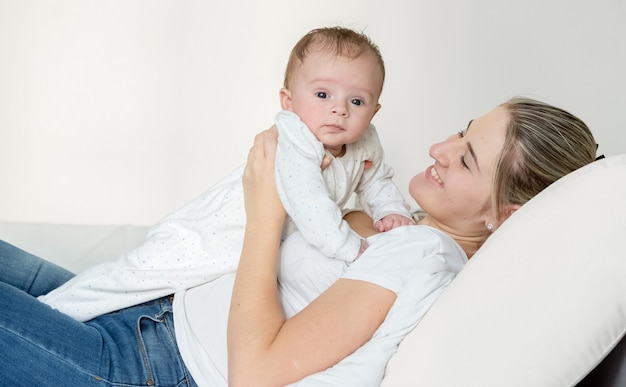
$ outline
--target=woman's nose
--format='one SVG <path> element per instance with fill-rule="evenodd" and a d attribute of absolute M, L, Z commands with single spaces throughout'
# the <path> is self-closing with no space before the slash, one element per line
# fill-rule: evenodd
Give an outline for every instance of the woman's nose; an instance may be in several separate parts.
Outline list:
<path fill-rule="evenodd" d="M 450 159 L 450 144 L 446 141 L 443 142 L 432 144 L 429 150 L 429 155 L 440 164 L 444 166 L 448 166 Z"/>

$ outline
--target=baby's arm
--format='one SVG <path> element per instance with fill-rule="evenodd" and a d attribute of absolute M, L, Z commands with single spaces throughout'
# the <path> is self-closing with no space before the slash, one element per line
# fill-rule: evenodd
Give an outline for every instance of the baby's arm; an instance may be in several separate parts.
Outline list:
<path fill-rule="evenodd" d="M 372 125 L 366 134 L 362 146 L 367 148 L 369 159 L 364 162 L 364 171 L 356 190 L 360 202 L 364 209 L 374 220 L 376 229 L 381 232 L 390 230 L 399 226 L 415 224 L 409 211 L 409 206 L 393 181 L 393 171 L 384 161 L 384 154 L 375 129 Z"/>
<path fill-rule="evenodd" d="M 282 112 L 277 115 L 276 124 L 279 133 L 276 160 L 276 183 L 281 201 L 289 216 L 306 241 L 319 249 L 326 256 L 350 262 L 357 258 L 362 247 L 362 240 L 342 218 L 342 211 L 332 198 L 323 177 L 321 167 L 325 154 L 323 146 L 313 135 L 302 121 L 293 113 Z"/>

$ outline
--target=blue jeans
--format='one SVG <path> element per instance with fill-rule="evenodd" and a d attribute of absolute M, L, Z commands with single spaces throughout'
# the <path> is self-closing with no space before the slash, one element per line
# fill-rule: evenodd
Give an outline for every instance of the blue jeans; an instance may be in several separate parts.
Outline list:
<path fill-rule="evenodd" d="M 0 240 L 0 283 L 8 284 L 29 294 L 35 297 L 45 294 L 60 286 L 74 276 L 74 274 L 54 264 L 32 255 L 12 245 Z"/>
<path fill-rule="evenodd" d="M 59 267 L 27 253 L 13 246 L 0 241 L 0 382 L 13 386 L 196 386 L 180 356 L 175 337 L 171 299 L 166 297 L 98 317 L 85 323 L 79 322 L 37 300 L 35 296 L 46 293 L 71 278 L 72 274 Z"/>

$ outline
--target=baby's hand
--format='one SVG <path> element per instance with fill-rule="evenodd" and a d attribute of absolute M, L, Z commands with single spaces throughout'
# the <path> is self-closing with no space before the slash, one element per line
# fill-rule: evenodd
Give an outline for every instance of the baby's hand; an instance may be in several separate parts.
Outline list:
<path fill-rule="evenodd" d="M 402 215 L 396 214 L 390 214 L 385 216 L 381 219 L 375 223 L 375 228 L 380 232 L 385 232 L 393 229 L 400 226 L 410 225 L 414 225 L 416 223 L 411 219 Z"/>
<path fill-rule="evenodd" d="M 322 171 L 323 171 L 332 163 L 333 159 L 325 155 L 324 156 L 322 162 L 320 166 Z"/>
<path fill-rule="evenodd" d="M 369 246 L 365 239 L 361 239 L 361 243 L 359 251 L 355 259 L 353 260 L 355 261 L 358 259 Z"/>

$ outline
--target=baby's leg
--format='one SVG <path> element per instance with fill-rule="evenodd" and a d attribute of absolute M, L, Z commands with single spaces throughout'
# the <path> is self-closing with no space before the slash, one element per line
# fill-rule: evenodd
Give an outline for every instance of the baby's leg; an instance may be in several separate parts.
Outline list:
<path fill-rule="evenodd" d="M 175 293 L 180 290 L 191 288 L 236 271 L 243 241 L 245 222 L 245 211 L 241 181 L 241 167 L 223 181 L 151 228 L 144 242 L 136 248 L 123 252 L 118 259 L 100 264 L 84 270 L 62 286 L 42 296 L 39 300 L 80 321 L 87 321 L 97 316 Z"/>

